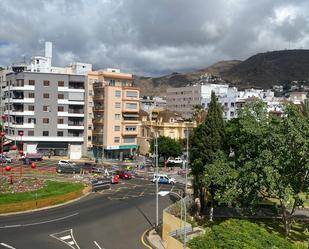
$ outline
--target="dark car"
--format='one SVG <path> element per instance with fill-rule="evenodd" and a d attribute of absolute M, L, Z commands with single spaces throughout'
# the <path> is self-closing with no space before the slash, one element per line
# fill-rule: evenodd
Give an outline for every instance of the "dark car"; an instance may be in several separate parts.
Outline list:
<path fill-rule="evenodd" d="M 74 164 L 69 163 L 67 164 L 58 164 L 56 170 L 57 173 L 71 173 L 76 174 L 74 173 L 79 173 L 81 169 L 81 166 Z"/>
<path fill-rule="evenodd" d="M 130 172 L 123 170 L 120 170 L 116 171 L 116 174 L 120 175 L 119 176 L 119 178 L 124 179 L 130 179 L 132 178 L 132 174 Z"/>
<path fill-rule="evenodd" d="M 102 174 L 104 173 L 104 168 L 96 165 L 96 164 L 89 163 L 85 163 L 82 167 L 82 169 L 88 171 L 89 173 Z"/>

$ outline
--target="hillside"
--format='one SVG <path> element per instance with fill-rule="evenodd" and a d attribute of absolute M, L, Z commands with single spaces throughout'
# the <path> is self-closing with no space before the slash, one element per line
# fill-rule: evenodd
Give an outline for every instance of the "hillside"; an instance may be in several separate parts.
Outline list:
<path fill-rule="evenodd" d="M 262 53 L 255 55 L 227 70 L 221 73 L 221 77 L 226 80 L 233 82 L 240 87 L 252 87 L 250 86 L 265 88 L 271 88 L 271 86 L 279 82 L 295 80 L 309 79 L 309 50 L 283 50 L 281 51 L 277 51 Z"/>
<path fill-rule="evenodd" d="M 193 81 L 196 81 L 202 74 L 209 73 L 218 76 L 227 81 L 240 88 L 239 89 L 253 87 L 269 89 L 274 85 L 286 81 L 309 79 L 309 50 L 283 50 L 256 54 L 244 61 L 232 60 L 219 62 L 207 68 L 188 73 L 172 73 L 172 74 L 156 78 L 135 76 L 135 83 L 141 90 L 141 95 L 154 95 L 165 96 L 166 88 L 171 87 L 179 87 L 184 86 Z"/>
<path fill-rule="evenodd" d="M 152 95 L 165 96 L 166 88 L 171 87 L 179 87 L 184 86 L 193 81 L 197 81 L 202 74 L 208 73 L 219 76 L 221 73 L 226 71 L 236 65 L 240 63 L 240 61 L 234 60 L 229 61 L 222 61 L 215 64 L 207 68 L 188 73 L 173 73 L 169 75 L 154 78 L 150 77 L 135 76 L 135 85 L 141 89 L 141 95 Z"/>

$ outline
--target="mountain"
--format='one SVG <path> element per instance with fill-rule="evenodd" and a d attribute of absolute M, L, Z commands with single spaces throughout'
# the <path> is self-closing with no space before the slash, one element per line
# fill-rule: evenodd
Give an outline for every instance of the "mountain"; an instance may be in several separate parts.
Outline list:
<path fill-rule="evenodd" d="M 160 77 L 152 77 L 134 76 L 135 80 L 135 85 L 141 89 L 141 95 L 150 95 L 165 96 L 166 92 L 166 88 L 173 87 L 180 87 L 185 86 L 189 83 L 198 80 L 200 76 L 206 73 L 209 73 L 213 75 L 220 76 L 224 72 L 228 70 L 241 62 L 237 60 L 233 60 L 229 61 L 222 61 L 215 64 L 207 68 L 198 70 L 193 72 L 185 73 L 179 73 L 175 72 L 171 74 Z"/>
<path fill-rule="evenodd" d="M 271 88 L 273 85 L 287 81 L 309 79 L 309 50 L 300 49 L 298 50 L 285 50 L 262 53 L 257 54 L 221 73 L 221 77 L 226 80 L 241 88 L 248 87 L 252 87 Z"/>
<path fill-rule="evenodd" d="M 198 80 L 201 75 L 208 73 L 220 77 L 226 81 L 242 89 L 245 88 L 254 87 L 268 89 L 276 84 L 294 80 L 302 80 L 309 79 L 309 50 L 299 49 L 297 50 L 285 50 L 260 53 L 250 57 L 244 61 L 235 60 L 221 61 L 209 67 L 192 72 L 186 73 L 174 73 L 164 76 L 155 78 L 149 77 L 135 76 L 135 85 L 141 89 L 141 95 L 152 95 L 165 96 L 167 87 L 180 87 L 192 82 Z"/>

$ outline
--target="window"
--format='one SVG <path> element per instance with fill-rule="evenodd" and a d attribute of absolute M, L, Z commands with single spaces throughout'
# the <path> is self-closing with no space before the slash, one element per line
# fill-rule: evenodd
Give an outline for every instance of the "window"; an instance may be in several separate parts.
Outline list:
<path fill-rule="evenodd" d="M 115 114 L 115 120 L 120 120 L 120 114 Z"/>
<path fill-rule="evenodd" d="M 57 131 L 57 136 L 62 137 L 63 137 L 63 131 Z"/>
<path fill-rule="evenodd" d="M 138 96 L 138 92 L 136 91 L 126 91 L 126 97 L 135 98 L 139 97 Z"/>
<path fill-rule="evenodd" d="M 49 93 L 44 93 L 43 96 L 43 98 L 48 99 L 49 97 Z"/>
<path fill-rule="evenodd" d="M 92 130 L 92 125 L 88 125 L 88 130 Z"/>
<path fill-rule="evenodd" d="M 92 107 L 93 106 L 93 102 L 89 102 L 89 107 Z"/>
<path fill-rule="evenodd" d="M 58 112 L 64 112 L 64 106 L 58 106 Z"/>
<path fill-rule="evenodd" d="M 120 137 L 114 137 L 114 143 L 119 143 L 120 141 Z"/>
<path fill-rule="evenodd" d="M 115 102 L 115 108 L 121 108 L 121 103 L 119 102 Z"/>
<path fill-rule="evenodd" d="M 121 91 L 120 90 L 116 90 L 115 93 L 115 97 L 121 97 Z"/>
<path fill-rule="evenodd" d="M 28 107 L 28 111 L 34 111 L 34 105 L 29 105 Z"/>
<path fill-rule="evenodd" d="M 137 109 L 137 103 L 126 103 L 126 109 Z"/>
<path fill-rule="evenodd" d="M 125 137 L 123 140 L 124 143 L 135 143 L 135 137 Z"/>
<path fill-rule="evenodd" d="M 42 135 L 43 133 L 43 136 L 49 136 L 49 131 L 43 131 Z"/>
<path fill-rule="evenodd" d="M 34 131 L 32 130 L 28 130 L 28 136 L 34 136 Z"/>
<path fill-rule="evenodd" d="M 91 141 L 92 139 L 92 137 L 90 136 L 88 136 L 88 141 Z"/>
<path fill-rule="evenodd" d="M 29 85 L 35 85 L 35 80 L 29 80 Z"/>
<path fill-rule="evenodd" d="M 120 126 L 114 126 L 114 131 L 120 131 Z"/>
<path fill-rule="evenodd" d="M 136 126 L 126 126 L 125 129 L 127 131 L 136 131 Z"/>
<path fill-rule="evenodd" d="M 58 94 L 58 99 L 64 99 L 64 94 Z"/>
<path fill-rule="evenodd" d="M 228 103 L 226 101 L 224 104 L 225 107 L 228 107 Z"/>
<path fill-rule="evenodd" d="M 115 80 L 113 79 L 111 79 L 109 83 L 110 86 L 115 86 Z"/>
<path fill-rule="evenodd" d="M 230 116 L 233 117 L 234 117 L 234 112 L 230 112 Z"/>
<path fill-rule="evenodd" d="M 35 124 L 36 124 L 36 118 L 28 118 L 28 123 Z"/>
<path fill-rule="evenodd" d="M 29 92 L 28 94 L 28 98 L 35 98 L 35 94 L 33 92 Z"/>
<path fill-rule="evenodd" d="M 235 103 L 233 101 L 231 104 L 231 107 L 234 107 L 235 105 Z"/>
<path fill-rule="evenodd" d="M 63 124 L 64 123 L 64 119 L 62 118 L 58 118 L 57 123 L 59 124 Z"/>
<path fill-rule="evenodd" d="M 49 119 L 47 118 L 43 118 L 43 124 L 49 124 Z"/>
<path fill-rule="evenodd" d="M 89 96 L 93 96 L 93 91 L 91 90 L 89 90 Z"/>
<path fill-rule="evenodd" d="M 63 87 L 64 85 L 64 81 L 58 81 L 58 87 Z"/>
<path fill-rule="evenodd" d="M 44 87 L 45 86 L 49 86 L 50 84 L 50 82 L 45 80 L 43 82 Z"/>
<path fill-rule="evenodd" d="M 49 112 L 50 111 L 49 106 L 43 106 L 43 111 L 45 112 Z"/>

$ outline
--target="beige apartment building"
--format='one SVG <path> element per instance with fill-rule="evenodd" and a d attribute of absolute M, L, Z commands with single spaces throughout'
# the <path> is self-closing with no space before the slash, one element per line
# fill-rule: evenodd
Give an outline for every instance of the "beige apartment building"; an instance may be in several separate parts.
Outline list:
<path fill-rule="evenodd" d="M 121 73 L 119 69 L 109 69 L 102 71 L 93 71 L 88 73 L 87 94 L 88 92 L 87 105 L 88 116 L 87 123 L 87 140 L 87 149 L 92 150 L 95 158 L 98 159 L 108 158 L 120 159 L 120 160 L 136 153 L 138 147 L 137 145 L 139 101 L 139 89 L 133 86 L 133 79 L 132 74 Z"/>

